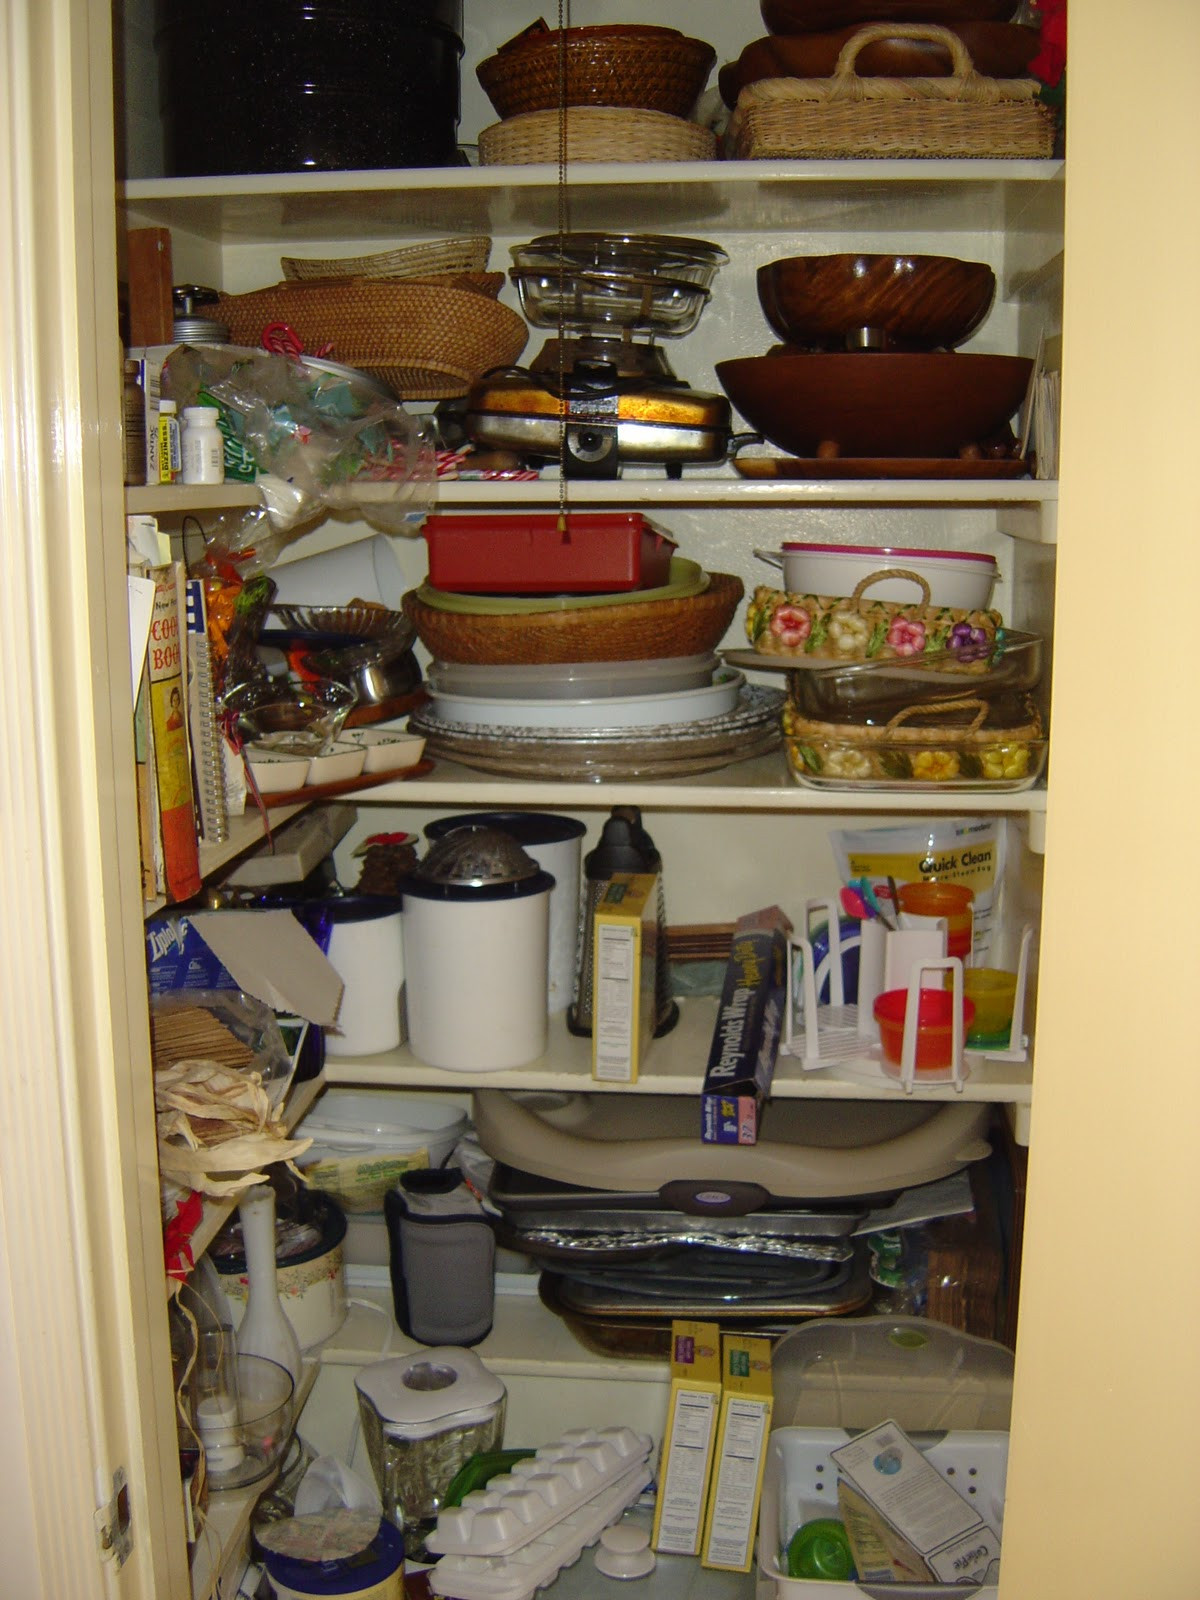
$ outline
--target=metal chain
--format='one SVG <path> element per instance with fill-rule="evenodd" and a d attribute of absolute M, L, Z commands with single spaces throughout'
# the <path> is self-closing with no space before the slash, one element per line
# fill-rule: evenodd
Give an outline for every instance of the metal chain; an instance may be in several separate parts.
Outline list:
<path fill-rule="evenodd" d="M 558 292 L 558 408 L 560 420 L 559 445 L 559 462 L 560 470 L 558 532 L 565 537 L 567 532 L 567 423 L 569 411 L 566 384 L 565 296 L 564 292 L 565 258 L 565 240 L 569 223 L 567 177 L 568 154 L 567 79 L 567 29 L 569 25 L 570 0 L 558 0 L 558 163 L 557 186 Z"/>

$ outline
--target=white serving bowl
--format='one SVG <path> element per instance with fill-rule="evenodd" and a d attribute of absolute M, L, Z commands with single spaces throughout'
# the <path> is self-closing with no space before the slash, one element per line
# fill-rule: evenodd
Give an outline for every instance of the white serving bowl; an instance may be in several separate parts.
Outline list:
<path fill-rule="evenodd" d="M 282 793 L 303 787 L 306 783 L 311 757 L 260 748 L 252 744 L 245 747 L 245 757 L 260 794 Z"/>
<path fill-rule="evenodd" d="M 357 777 L 364 769 L 365 751 L 361 746 L 346 739 L 337 741 L 325 751 L 309 758 L 306 783 L 310 786 L 346 781 Z"/>
<path fill-rule="evenodd" d="M 884 546 L 880 547 L 784 542 L 779 551 L 756 550 L 757 557 L 783 570 L 783 588 L 792 593 L 837 597 L 851 595 L 861 580 L 874 572 L 894 568 L 917 573 L 929 586 L 931 604 L 966 609 L 986 609 L 997 574 L 995 558 L 985 553 Z M 865 593 L 873 600 L 920 603 L 922 591 L 911 580 L 893 577 L 872 585 Z"/>
<path fill-rule="evenodd" d="M 365 755 L 363 770 L 368 773 L 390 771 L 414 766 L 421 760 L 425 744 L 424 736 L 393 729 L 377 729 L 366 728 L 352 730 L 345 735 L 345 741 L 361 746 Z"/>

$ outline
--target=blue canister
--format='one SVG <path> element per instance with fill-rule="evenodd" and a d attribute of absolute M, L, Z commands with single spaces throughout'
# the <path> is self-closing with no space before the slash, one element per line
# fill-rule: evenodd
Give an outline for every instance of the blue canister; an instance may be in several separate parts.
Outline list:
<path fill-rule="evenodd" d="M 309 1561 L 283 1555 L 269 1550 L 265 1552 L 265 1567 L 278 1600 L 321 1600 L 329 1596 L 348 1597 L 352 1600 L 403 1600 L 404 1542 L 402 1533 L 390 1521 L 381 1518 L 377 1534 L 366 1548 L 350 1556 L 330 1561 Z"/>

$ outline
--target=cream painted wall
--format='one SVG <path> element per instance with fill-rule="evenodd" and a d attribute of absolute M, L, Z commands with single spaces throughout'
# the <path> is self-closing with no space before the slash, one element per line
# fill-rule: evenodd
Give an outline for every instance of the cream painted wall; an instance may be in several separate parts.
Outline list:
<path fill-rule="evenodd" d="M 1191 1242 L 1200 1214 L 1200 1055 L 1194 1026 L 1200 944 L 1191 891 L 1199 772 L 1195 742 L 1197 670 L 1192 616 L 1200 590 L 1199 333 L 1194 311 L 1200 239 L 1199 9 L 1189 0 L 1166 0 L 1132 9 L 1113 0 L 1089 0 L 1072 8 L 1066 238 L 1065 380 L 1053 721 L 1053 800 L 1048 822 L 1039 1032 L 1002 1594 L 1009 1600 L 1168 1600 L 1200 1593 L 1194 1541 L 1198 1497 L 1194 1445 L 1200 1431 L 1200 1279 Z"/>

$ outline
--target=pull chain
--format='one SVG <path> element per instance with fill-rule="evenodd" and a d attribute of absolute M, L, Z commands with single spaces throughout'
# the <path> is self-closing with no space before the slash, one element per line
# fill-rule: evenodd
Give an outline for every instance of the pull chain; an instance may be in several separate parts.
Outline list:
<path fill-rule="evenodd" d="M 567 28 L 569 24 L 569 0 L 558 0 L 558 160 L 557 193 L 558 273 L 558 404 L 560 421 L 559 446 L 559 463 L 560 469 L 558 531 L 563 540 L 567 539 L 567 424 L 569 413 L 566 385 L 565 301 L 564 296 L 565 240 L 569 222 L 567 180 L 568 147 L 567 86 Z"/>

